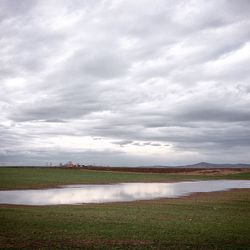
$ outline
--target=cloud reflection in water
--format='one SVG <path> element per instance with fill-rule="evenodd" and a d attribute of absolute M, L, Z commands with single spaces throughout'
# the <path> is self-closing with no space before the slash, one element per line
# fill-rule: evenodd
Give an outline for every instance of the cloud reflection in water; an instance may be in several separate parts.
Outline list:
<path fill-rule="evenodd" d="M 161 198 L 171 198 L 188 195 L 188 194 L 196 192 L 205 192 L 220 191 L 235 188 L 250 188 L 250 181 L 238 180 L 216 180 L 214 181 L 202 181 L 188 182 L 166 183 L 125 183 L 102 185 L 101 184 L 95 185 L 69 185 L 58 188 L 34 190 L 22 190 L 0 191 L 0 204 L 12 204 L 35 205 L 49 205 L 70 204 L 93 203 L 122 202 L 126 201 L 147 200 Z"/>

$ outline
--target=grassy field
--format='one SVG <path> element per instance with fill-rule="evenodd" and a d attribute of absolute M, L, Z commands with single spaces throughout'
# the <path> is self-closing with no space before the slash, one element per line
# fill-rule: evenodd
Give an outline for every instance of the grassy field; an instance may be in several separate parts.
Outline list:
<path fill-rule="evenodd" d="M 176 181 L 187 180 L 210 179 L 250 179 L 250 170 L 247 172 L 229 174 L 225 174 L 213 176 L 209 175 L 194 175 L 190 174 L 156 173 L 143 173 L 102 171 L 78 169 L 49 168 L 0 168 L 0 189 L 9 189 L 32 188 L 40 188 L 53 187 L 65 184 L 79 184 L 102 183 L 134 182 L 155 182 Z"/>
<path fill-rule="evenodd" d="M 0 249 L 7 249 L 250 249 L 250 189 L 222 192 L 195 194 L 189 197 L 148 201 L 91 205 L 47 206 L 26 206 L 0 205 Z M 198 176 L 178 174 L 125 173 L 115 172 L 87 171 L 60 169 L 45 169 L 37 168 L 9 169 L 0 169 L 0 185 L 1 189 L 44 187 L 72 183 L 103 183 L 137 181 L 167 181 L 189 179 L 250 179 L 249 173 L 239 173 L 213 177 L 209 176 Z"/>

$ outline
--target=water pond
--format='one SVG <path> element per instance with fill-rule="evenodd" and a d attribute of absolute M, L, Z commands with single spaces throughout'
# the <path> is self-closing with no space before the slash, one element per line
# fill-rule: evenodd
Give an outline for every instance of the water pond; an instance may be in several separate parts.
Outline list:
<path fill-rule="evenodd" d="M 213 180 L 211 181 L 190 181 L 171 183 L 130 183 L 87 185 L 69 185 L 56 188 L 33 190 L 22 190 L 0 191 L 0 204 L 11 204 L 34 205 L 48 205 L 71 204 L 96 203 L 121 202 L 140 200 L 147 200 L 163 198 L 173 198 L 188 195 L 197 192 L 207 192 L 220 191 L 238 188 L 250 188 L 250 181 L 244 180 Z"/>

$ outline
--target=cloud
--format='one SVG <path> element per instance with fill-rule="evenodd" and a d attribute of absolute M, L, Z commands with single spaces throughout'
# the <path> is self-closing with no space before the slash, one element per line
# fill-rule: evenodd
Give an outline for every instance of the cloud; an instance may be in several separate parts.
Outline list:
<path fill-rule="evenodd" d="M 83 162 L 93 162 L 98 158 L 98 164 L 121 165 L 157 165 L 186 164 L 197 161 L 217 161 L 246 162 L 250 160 L 248 154 L 250 146 L 250 115 L 249 111 L 250 99 L 249 48 L 250 44 L 249 17 L 250 6 L 248 0 L 232 1 L 168 1 L 158 0 L 154 2 L 146 0 L 134 1 L 97 1 L 93 2 L 71 1 L 20 1 L 11 0 L 0 2 L 0 77 L 1 81 L 0 102 L 0 162 L 35 164 L 36 158 L 40 165 L 46 161 L 58 162 L 69 160 Z M 37 159 L 37 152 L 42 152 Z"/>
<path fill-rule="evenodd" d="M 130 140 L 123 140 L 119 141 L 115 141 L 111 143 L 116 144 L 122 147 L 122 146 L 126 145 L 131 144 L 134 142 Z"/>

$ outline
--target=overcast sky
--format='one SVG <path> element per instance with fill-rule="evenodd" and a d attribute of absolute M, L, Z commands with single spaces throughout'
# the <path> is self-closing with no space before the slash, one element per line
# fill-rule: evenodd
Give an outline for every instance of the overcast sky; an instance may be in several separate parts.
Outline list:
<path fill-rule="evenodd" d="M 250 162 L 250 0 L 183 1 L 169 0 L 109 0 L 105 1 L 91 0 L 43 0 L 39 1 L 25 0 L 0 0 L 0 164 L 45 164 L 50 161 L 55 163 L 71 161 L 89 164 L 123 166 L 150 165 L 170 165 L 187 164 L 202 161 L 223 163 Z"/>

